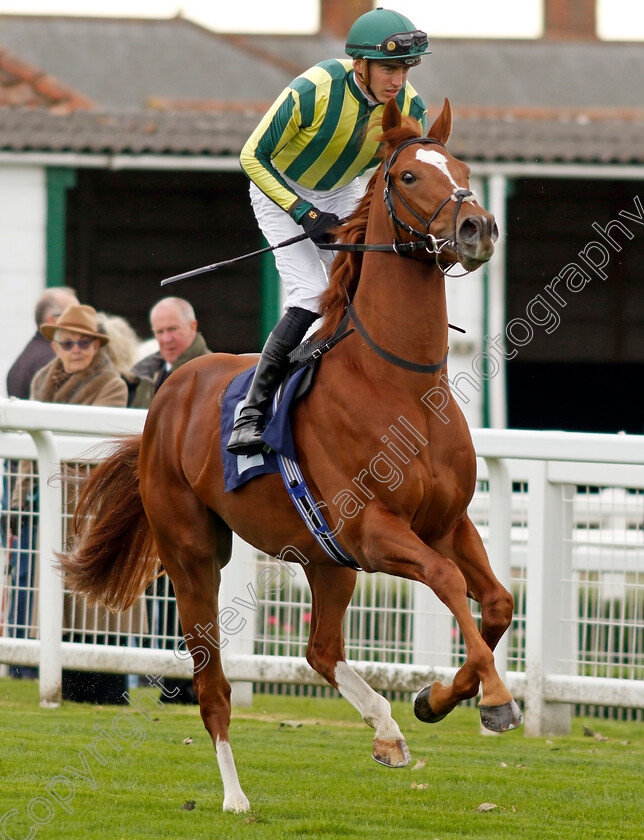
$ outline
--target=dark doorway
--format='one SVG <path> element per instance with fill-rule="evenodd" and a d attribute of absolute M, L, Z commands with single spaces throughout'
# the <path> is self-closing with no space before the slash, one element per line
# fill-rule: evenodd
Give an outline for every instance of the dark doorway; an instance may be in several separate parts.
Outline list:
<path fill-rule="evenodd" d="M 66 260 L 68 284 L 76 288 L 81 300 L 103 311 L 127 318 L 142 339 L 150 337 L 148 314 L 150 307 L 163 296 L 174 295 L 188 299 L 194 306 L 201 331 L 212 351 L 247 352 L 261 348 L 261 268 L 259 260 L 250 260 L 224 270 L 161 288 L 161 279 L 262 247 L 260 235 L 249 204 L 246 176 L 233 172 L 121 171 L 79 170 L 76 187 L 68 191 Z"/>
<path fill-rule="evenodd" d="M 536 318 L 544 321 L 542 327 L 533 323 L 534 336 L 508 364 L 508 411 L 510 427 L 592 432 L 644 433 L 644 284 L 640 273 L 644 260 L 644 219 L 637 221 L 644 198 L 639 182 L 528 179 L 515 181 L 508 205 L 507 322 L 514 318 L 529 320 L 526 307 L 540 294 L 553 311 L 548 327 L 545 308 L 541 305 Z M 608 256 L 605 267 L 594 271 L 579 254 L 583 251 L 599 265 Z M 591 278 L 586 282 L 581 274 L 567 286 L 565 280 L 572 277 L 574 263 Z M 604 246 L 605 255 L 599 247 L 586 251 L 592 241 Z M 565 278 L 552 285 L 557 276 Z M 621 225 L 608 225 L 615 220 Z"/>

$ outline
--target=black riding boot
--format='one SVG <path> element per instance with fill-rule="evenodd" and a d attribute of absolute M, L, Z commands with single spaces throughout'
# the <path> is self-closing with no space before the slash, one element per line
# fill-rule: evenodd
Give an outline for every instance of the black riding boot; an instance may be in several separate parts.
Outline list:
<path fill-rule="evenodd" d="M 263 449 L 263 443 L 261 439 L 264 429 L 264 416 L 279 385 L 289 366 L 288 355 L 291 350 L 298 346 L 309 327 L 320 316 L 305 309 L 295 307 L 289 308 L 269 336 L 264 346 L 249 390 L 238 418 L 235 423 L 226 448 L 230 452 L 237 455 L 255 454 Z"/>
<path fill-rule="evenodd" d="M 264 429 L 264 415 L 282 378 L 288 367 L 288 354 L 293 348 L 290 344 L 277 338 L 271 333 L 264 347 L 256 368 L 247 396 L 234 426 L 226 448 L 234 454 L 254 454 L 264 448 L 261 439 Z"/>

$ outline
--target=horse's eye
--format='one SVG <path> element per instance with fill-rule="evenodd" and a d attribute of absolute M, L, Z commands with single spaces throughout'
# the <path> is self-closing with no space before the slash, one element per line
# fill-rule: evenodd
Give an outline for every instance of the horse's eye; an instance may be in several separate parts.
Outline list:
<path fill-rule="evenodd" d="M 411 172 L 404 172 L 401 177 L 402 182 L 407 185 L 409 185 L 415 182 L 416 178 Z"/>

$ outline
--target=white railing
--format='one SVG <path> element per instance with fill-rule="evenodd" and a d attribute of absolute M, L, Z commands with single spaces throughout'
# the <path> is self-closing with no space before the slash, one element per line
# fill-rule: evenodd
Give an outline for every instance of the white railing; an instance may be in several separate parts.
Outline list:
<path fill-rule="evenodd" d="M 527 734 L 566 732 L 570 724 L 570 703 L 644 708 L 644 438 L 637 436 L 572 434 L 553 432 L 474 430 L 473 437 L 479 460 L 479 484 L 470 512 L 484 539 L 496 574 L 515 595 L 515 620 L 494 655 L 512 693 L 525 704 Z M 35 544 L 21 553 L 9 545 L 0 558 L 0 621 L 0 661 L 12 665 L 40 665 L 41 704 L 57 705 L 61 698 L 61 669 L 189 677 L 192 665 L 181 643 L 167 590 L 148 594 L 145 607 L 151 626 L 118 625 L 119 644 L 108 644 L 88 626 L 79 636 L 63 616 L 63 591 L 51 561 L 62 543 L 65 519 L 60 485 L 48 478 L 60 472 L 62 462 L 93 462 L 99 459 L 94 446 L 143 429 L 145 411 L 54 405 L 8 400 L 0 402 L 0 458 L 32 460 L 37 466 L 41 513 L 32 514 L 38 525 L 40 550 Z M 377 690 L 413 691 L 435 678 L 449 680 L 463 661 L 462 646 L 452 617 L 428 588 L 392 577 L 361 575 L 345 623 L 347 657 Z M 304 660 L 311 601 L 301 568 L 280 564 L 280 584 L 266 591 L 262 569 L 276 562 L 235 538 L 232 561 L 223 572 L 220 605 L 229 609 L 222 633 L 224 668 L 240 701 L 255 681 L 324 685 Z M 18 580 L 15 557 L 39 558 L 39 586 L 32 576 Z M 38 612 L 17 621 L 13 606 L 20 592 L 29 604 L 38 589 Z M 0 518 L 6 534 L 9 514 L 4 510 Z"/>

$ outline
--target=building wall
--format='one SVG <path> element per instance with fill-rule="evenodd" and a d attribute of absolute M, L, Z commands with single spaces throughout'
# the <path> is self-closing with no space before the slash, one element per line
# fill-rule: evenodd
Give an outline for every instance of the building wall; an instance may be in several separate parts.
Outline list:
<path fill-rule="evenodd" d="M 46 229 L 47 213 L 45 168 L 38 166 L 0 166 L 0 299 L 2 303 L 2 313 L 0 317 L 0 394 L 6 397 L 6 375 L 13 362 L 35 331 L 34 307 L 46 284 Z"/>

